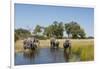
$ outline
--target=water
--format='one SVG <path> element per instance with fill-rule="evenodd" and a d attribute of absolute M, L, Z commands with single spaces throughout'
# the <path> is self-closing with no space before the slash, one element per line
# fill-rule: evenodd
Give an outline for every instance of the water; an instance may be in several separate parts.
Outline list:
<path fill-rule="evenodd" d="M 39 64 L 54 63 L 62 63 L 67 62 L 80 61 L 79 57 L 76 55 L 75 54 L 71 55 L 70 56 L 67 52 L 63 52 L 65 51 L 61 48 L 57 49 L 45 48 L 42 48 L 38 49 L 34 51 L 28 51 L 15 53 L 15 65 L 22 65 L 35 64 Z"/>

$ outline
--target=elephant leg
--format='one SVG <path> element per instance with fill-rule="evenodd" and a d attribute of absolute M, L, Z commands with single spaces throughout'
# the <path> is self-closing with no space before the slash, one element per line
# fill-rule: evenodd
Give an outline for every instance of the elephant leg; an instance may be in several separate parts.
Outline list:
<path fill-rule="evenodd" d="M 56 43 L 54 41 L 53 43 L 53 48 L 57 47 L 56 46 Z"/>
<path fill-rule="evenodd" d="M 52 49 L 53 47 L 53 42 L 50 43 L 51 47 Z"/>
<path fill-rule="evenodd" d="M 58 48 L 59 47 L 59 43 L 56 43 L 56 47 Z"/>
<path fill-rule="evenodd" d="M 69 46 L 69 52 L 71 55 L 71 46 Z"/>
<path fill-rule="evenodd" d="M 24 46 L 24 49 L 26 49 L 26 46 Z"/>

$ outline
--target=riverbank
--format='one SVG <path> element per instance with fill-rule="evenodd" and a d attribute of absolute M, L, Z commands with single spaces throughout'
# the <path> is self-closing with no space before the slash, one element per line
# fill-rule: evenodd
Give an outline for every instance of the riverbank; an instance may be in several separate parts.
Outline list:
<path fill-rule="evenodd" d="M 71 43 L 72 49 L 71 50 L 72 54 L 75 54 L 79 56 L 81 61 L 93 61 L 94 59 L 94 40 L 92 39 L 71 39 Z M 24 51 L 23 46 L 23 40 L 20 40 L 16 42 L 15 45 L 15 50 L 16 54 L 18 52 L 23 52 Z M 40 44 L 39 48 L 50 48 L 50 40 L 40 40 Z M 60 43 L 59 47 L 62 48 L 63 48 L 63 44 L 65 40 L 64 39 L 60 39 L 58 40 Z"/>
<path fill-rule="evenodd" d="M 76 47 L 81 46 L 94 46 L 94 40 L 92 39 L 71 39 L 71 46 L 73 47 L 74 46 L 78 46 Z M 23 51 L 23 40 L 18 40 L 15 44 L 15 52 L 19 52 Z M 50 46 L 50 40 L 39 40 L 40 42 L 39 48 L 49 48 Z M 63 39 L 58 39 L 59 43 L 60 41 L 59 47 L 62 48 L 63 48 L 63 44 L 65 40 Z"/>

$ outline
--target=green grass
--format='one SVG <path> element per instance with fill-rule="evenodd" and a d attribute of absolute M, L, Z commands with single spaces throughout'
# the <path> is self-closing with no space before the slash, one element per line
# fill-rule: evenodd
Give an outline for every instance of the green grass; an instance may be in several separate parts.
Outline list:
<path fill-rule="evenodd" d="M 94 47 L 92 46 L 86 46 L 88 47 L 84 47 L 81 52 L 80 57 L 82 61 L 89 61 L 94 60 Z"/>
<path fill-rule="evenodd" d="M 72 49 L 72 53 L 73 53 L 79 56 L 81 61 L 93 61 L 94 59 L 94 46 L 93 45 L 89 45 L 87 46 L 73 46 Z"/>

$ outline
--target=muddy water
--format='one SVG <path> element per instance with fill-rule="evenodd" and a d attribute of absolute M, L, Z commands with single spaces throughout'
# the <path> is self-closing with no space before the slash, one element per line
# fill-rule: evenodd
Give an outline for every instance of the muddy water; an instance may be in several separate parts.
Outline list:
<path fill-rule="evenodd" d="M 34 51 L 28 51 L 17 53 L 15 53 L 15 65 L 22 65 L 35 64 L 39 64 L 54 63 L 60 63 L 69 62 L 80 61 L 79 56 L 78 56 L 74 54 L 71 55 L 66 52 L 64 52 L 64 50 L 62 48 L 56 49 L 44 48 L 40 48 L 42 49 L 38 49 Z"/>

